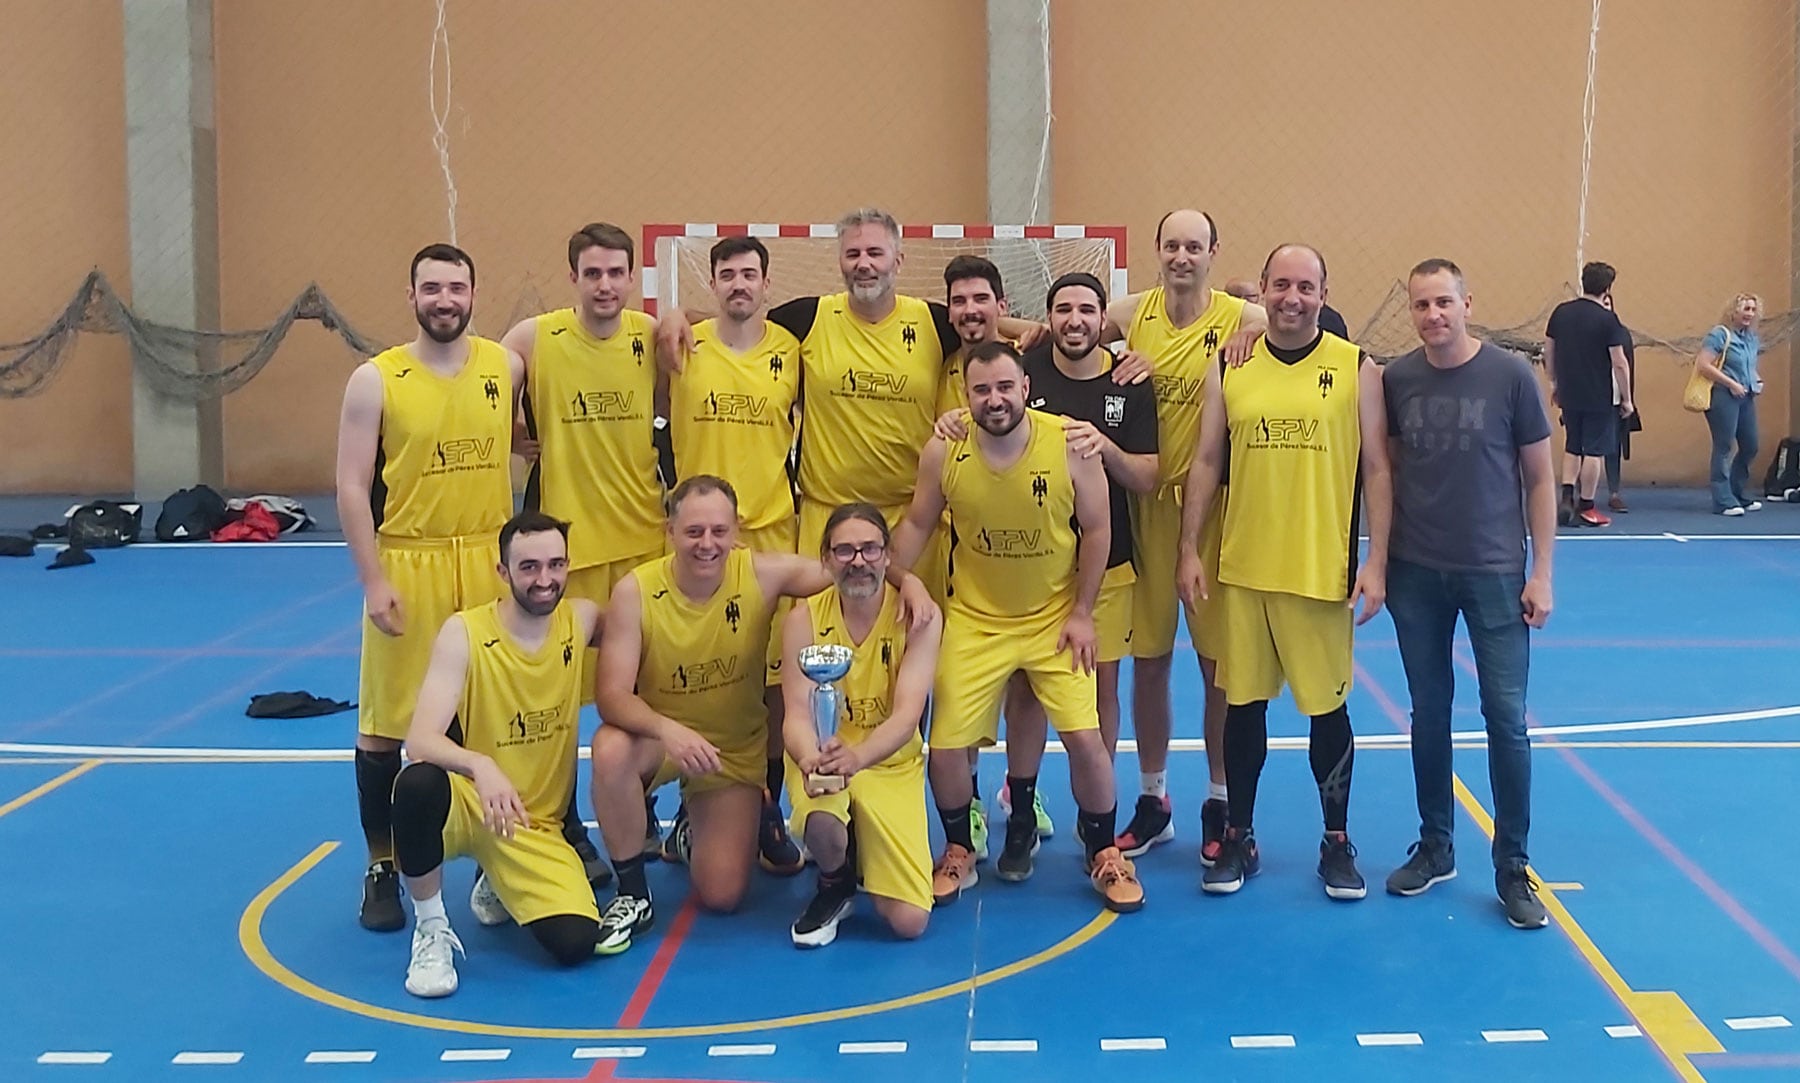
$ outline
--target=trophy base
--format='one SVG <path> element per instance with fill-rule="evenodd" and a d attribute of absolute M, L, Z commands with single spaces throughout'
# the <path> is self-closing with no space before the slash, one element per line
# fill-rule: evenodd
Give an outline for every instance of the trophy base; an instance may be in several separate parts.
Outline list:
<path fill-rule="evenodd" d="M 846 776 L 809 773 L 806 779 L 806 790 L 810 795 L 817 796 L 841 792 L 847 784 Z"/>

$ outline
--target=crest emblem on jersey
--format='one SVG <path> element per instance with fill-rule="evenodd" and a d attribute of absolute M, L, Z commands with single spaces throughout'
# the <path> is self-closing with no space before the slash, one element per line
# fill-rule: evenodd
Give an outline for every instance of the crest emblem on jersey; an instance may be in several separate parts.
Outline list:
<path fill-rule="evenodd" d="M 1031 490 L 1039 508 L 1043 507 L 1048 488 L 1045 476 L 1041 473 L 1034 473 L 1031 485 Z"/>
<path fill-rule="evenodd" d="M 784 364 L 781 354 L 778 352 L 772 352 L 768 359 L 768 365 L 772 378 L 779 379 L 783 372 Z"/>
<path fill-rule="evenodd" d="M 1203 347 L 1209 355 L 1215 352 L 1219 343 L 1219 333 L 1217 327 L 1212 327 L 1207 329 L 1203 337 Z"/>
<path fill-rule="evenodd" d="M 1334 382 L 1332 371 L 1326 370 L 1319 373 L 1318 382 L 1321 398 L 1325 398 L 1332 389 Z"/>
<path fill-rule="evenodd" d="M 632 336 L 631 351 L 634 359 L 641 367 L 645 356 L 645 349 L 641 334 L 634 333 Z"/>
<path fill-rule="evenodd" d="M 917 331 L 915 325 L 911 323 L 908 323 L 903 326 L 901 333 L 902 341 L 909 353 L 911 353 L 917 341 Z"/>
<path fill-rule="evenodd" d="M 484 387 L 484 393 L 489 402 L 491 409 L 497 409 L 499 396 L 499 389 L 497 383 L 494 378 L 488 377 L 485 382 Z"/>
<path fill-rule="evenodd" d="M 891 669 L 892 661 L 892 641 L 890 637 L 883 637 L 881 641 L 880 650 L 880 660 L 882 665 L 886 668 Z"/>
<path fill-rule="evenodd" d="M 573 653 L 572 644 L 565 640 L 562 650 L 562 661 L 565 668 L 569 667 L 572 663 Z"/>
<path fill-rule="evenodd" d="M 724 609 L 724 616 L 733 633 L 737 631 L 741 616 L 741 612 L 736 595 L 728 600 Z"/>
<path fill-rule="evenodd" d="M 1107 395 L 1104 398 L 1104 420 L 1110 426 L 1116 426 L 1123 423 L 1125 408 L 1125 396 Z"/>

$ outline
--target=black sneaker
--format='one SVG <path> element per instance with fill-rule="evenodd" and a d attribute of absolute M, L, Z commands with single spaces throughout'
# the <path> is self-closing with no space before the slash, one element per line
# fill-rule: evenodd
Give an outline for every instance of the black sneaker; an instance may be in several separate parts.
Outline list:
<path fill-rule="evenodd" d="M 1452 847 L 1445 839 L 1427 838 L 1409 846 L 1407 861 L 1387 877 L 1385 886 L 1387 893 L 1400 896 L 1414 896 L 1420 894 L 1439 883 L 1454 879 L 1457 875 Z"/>
<path fill-rule="evenodd" d="M 1139 857 L 1156 844 L 1172 841 L 1175 836 L 1171 799 L 1166 795 L 1160 798 L 1140 794 L 1132 818 L 1123 832 L 1116 837 L 1115 844 L 1125 857 Z"/>
<path fill-rule="evenodd" d="M 600 854 L 588 835 L 585 826 L 577 824 L 565 828 L 565 837 L 582 862 L 585 876 L 594 888 L 599 889 L 609 885 L 613 875 L 610 867 Z"/>
<path fill-rule="evenodd" d="M 1548 923 L 1548 914 L 1537 896 L 1539 885 L 1525 868 L 1497 870 L 1496 875 L 1496 890 L 1505 910 L 1508 922 L 1516 928 L 1525 929 L 1544 928 Z"/>
<path fill-rule="evenodd" d="M 678 809 L 668 834 L 660 839 L 659 852 L 662 859 L 666 862 L 684 865 L 688 863 L 691 851 L 691 826 L 684 803 Z"/>
<path fill-rule="evenodd" d="M 1567 502 L 1559 502 L 1557 512 L 1557 526 L 1568 527 L 1576 525 L 1576 510 L 1574 504 Z"/>
<path fill-rule="evenodd" d="M 654 794 L 646 794 L 645 799 L 646 827 L 642 853 L 648 858 L 663 855 L 663 837 L 660 824 L 656 812 L 656 798 Z M 678 809 L 678 820 L 682 810 Z"/>
<path fill-rule="evenodd" d="M 852 912 L 856 893 L 855 879 L 846 869 L 841 882 L 829 882 L 821 874 L 816 892 L 802 913 L 791 926 L 791 938 L 796 947 L 805 948 L 823 947 L 834 941 L 839 923 Z"/>
<path fill-rule="evenodd" d="M 790 836 L 778 801 L 765 790 L 764 794 L 759 832 L 759 861 L 764 871 L 779 876 L 793 876 L 804 870 L 805 854 Z"/>
<path fill-rule="evenodd" d="M 1026 819 L 1008 818 L 1005 845 L 995 864 L 995 872 L 1001 880 L 1012 883 L 1024 882 L 1030 878 L 1034 870 L 1034 857 L 1040 847 L 1040 836 L 1035 823 L 1035 817 L 1028 813 Z"/>
<path fill-rule="evenodd" d="M 381 860 L 371 864 L 365 874 L 359 916 L 360 925 L 372 931 L 385 932 L 399 931 L 407 926 L 407 918 L 400 901 L 401 886 L 395 863 L 390 860 Z"/>
<path fill-rule="evenodd" d="M 1202 804 L 1201 814 L 1203 837 L 1201 852 L 1201 864 L 1205 867 L 1211 867 L 1217 859 L 1223 842 L 1228 808 L 1227 801 L 1220 799 L 1208 799 Z"/>
<path fill-rule="evenodd" d="M 630 895 L 617 895 L 603 910 L 600 918 L 595 953 L 602 955 L 619 954 L 630 948 L 634 937 L 650 929 L 655 921 L 651 900 Z"/>
<path fill-rule="evenodd" d="M 1248 879 L 1260 872 L 1260 856 L 1252 829 L 1242 831 L 1228 827 L 1225 832 L 1218 855 L 1212 865 L 1206 868 L 1201 885 L 1205 892 L 1213 894 L 1231 894 L 1237 892 Z"/>
<path fill-rule="evenodd" d="M 1366 895 L 1366 884 L 1355 865 L 1356 850 L 1344 832 L 1327 832 L 1321 842 L 1318 875 L 1325 885 L 1325 893 L 1334 900 L 1350 901 L 1363 899 Z"/>

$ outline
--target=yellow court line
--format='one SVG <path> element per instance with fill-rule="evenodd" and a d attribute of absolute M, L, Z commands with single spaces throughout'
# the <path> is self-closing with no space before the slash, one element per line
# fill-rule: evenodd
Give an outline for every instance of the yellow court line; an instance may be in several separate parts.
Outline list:
<path fill-rule="evenodd" d="M 77 766 L 0 806 L 0 816 L 5 816 L 101 765 L 101 759 L 85 760 Z"/>
<path fill-rule="evenodd" d="M 1551 885 L 1540 880 L 1540 899 L 1560 929 L 1665 1058 L 1678 1077 L 1691 1083 L 1704 1083 L 1704 1077 L 1688 1058 L 1692 1054 L 1723 1053 L 1723 1046 L 1678 994 L 1668 991 L 1639 991 L 1632 989 L 1564 905 Z M 1453 775 L 1454 789 L 1459 802 L 1490 840 L 1496 831 L 1491 817 L 1458 775 Z"/>
<path fill-rule="evenodd" d="M 566 1028 L 525 1026 L 443 1018 L 392 1009 L 357 1000 L 323 988 L 295 973 L 272 955 L 263 939 L 260 927 L 270 906 L 284 892 L 337 848 L 337 842 L 322 843 L 254 897 L 240 918 L 238 934 L 242 951 L 262 973 L 287 989 L 326 1006 L 381 1021 L 430 1029 L 475 1035 L 518 1038 L 572 1039 L 682 1038 L 750 1033 L 865 1017 L 957 996 L 1041 966 L 1091 941 L 1115 921 L 1118 915 L 1105 910 L 1066 938 L 1034 954 L 1001 967 L 925 991 L 866 1004 L 765 1019 L 723 1023 L 640 1028 Z"/>

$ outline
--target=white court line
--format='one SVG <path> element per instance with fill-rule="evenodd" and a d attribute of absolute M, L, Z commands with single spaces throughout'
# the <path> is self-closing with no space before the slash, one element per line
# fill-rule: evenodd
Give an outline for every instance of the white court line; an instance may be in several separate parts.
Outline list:
<path fill-rule="evenodd" d="M 1231 1036 L 1230 1043 L 1233 1048 L 1294 1048 L 1296 1043 L 1293 1035 L 1278 1034 L 1274 1035 L 1259 1035 Z"/>
<path fill-rule="evenodd" d="M 906 1041 L 870 1041 L 866 1042 L 841 1042 L 838 1047 L 838 1053 L 848 1055 L 871 1054 L 901 1054 L 907 1051 L 908 1046 Z"/>
<path fill-rule="evenodd" d="M 1616 1039 L 1629 1038 L 1639 1038 L 1644 1036 L 1642 1031 L 1637 1025 L 1609 1025 L 1604 1028 L 1608 1036 Z"/>
<path fill-rule="evenodd" d="M 112 1057 L 112 1052 L 94 1051 L 48 1051 L 39 1055 L 35 1062 L 44 1065 L 94 1065 L 107 1063 Z"/>
<path fill-rule="evenodd" d="M 1035 1053 L 1039 1047 L 1036 1039 L 1025 1039 L 1023 1040 L 972 1040 L 969 1044 L 970 1051 L 978 1053 L 987 1052 L 1001 1053 L 1006 1052 L 1024 1052 Z"/>
<path fill-rule="evenodd" d="M 1670 532 L 1664 532 L 1663 537 L 1682 543 L 1688 542 L 1689 538 Z"/>
<path fill-rule="evenodd" d="M 611 1047 L 578 1047 L 573 1051 L 572 1058 L 585 1060 L 614 1059 L 635 1059 L 645 1055 L 648 1047 L 634 1046 L 615 1046 Z"/>
<path fill-rule="evenodd" d="M 1409 1032 L 1394 1032 L 1392 1033 L 1379 1033 L 1357 1034 L 1356 1039 L 1360 1047 L 1423 1046 L 1421 1034 Z"/>
<path fill-rule="evenodd" d="M 770 1056 L 776 1052 L 776 1045 L 772 1043 L 766 1044 L 726 1044 L 709 1046 L 707 1053 L 711 1057 Z"/>
<path fill-rule="evenodd" d="M 1166 1039 L 1159 1037 L 1151 1038 L 1100 1038 L 1100 1049 L 1105 1052 L 1120 1051 L 1161 1051 L 1166 1049 Z"/>
<path fill-rule="evenodd" d="M 377 1055 L 375 1051 L 314 1051 L 308 1053 L 303 1062 L 310 1064 L 338 1064 L 371 1063 L 375 1060 Z"/>
<path fill-rule="evenodd" d="M 234 1065 L 242 1061 L 244 1055 L 241 1051 L 219 1052 L 186 1051 L 176 1054 L 170 1063 L 178 1065 Z"/>
<path fill-rule="evenodd" d="M 343 762 L 353 759 L 352 749 L 323 749 L 194 747 L 190 748 L 0 742 L 0 754 L 94 757 L 151 762 L 161 760 Z M 1716 725 L 1800 716 L 1800 705 L 1744 711 L 1634 721 L 1531 727 L 1527 732 L 1533 736 L 1615 733 Z M 1356 737 L 1357 747 L 1405 746 L 1409 740 L 1407 734 L 1377 734 Z M 1272 737 L 1268 745 L 1273 749 L 1298 749 L 1307 747 L 1308 737 Z M 1169 742 L 1173 751 L 1199 751 L 1205 747 L 1202 738 L 1180 738 Z M 1457 740 L 1484 740 L 1485 731 L 1456 731 L 1451 736 Z M 982 750 L 988 754 L 1003 754 L 1006 746 L 1003 741 Z M 1135 740 L 1120 740 L 1119 751 L 1136 751 Z M 1046 751 L 1061 753 L 1065 751 L 1059 741 L 1050 741 Z M 589 759 L 590 749 L 584 744 L 578 750 L 581 759 Z"/>
<path fill-rule="evenodd" d="M 1507 1043 L 1540 1042 L 1548 1041 L 1548 1035 L 1540 1029 L 1515 1029 L 1513 1030 L 1485 1030 L 1481 1032 L 1484 1040 L 1490 1043 Z"/>
<path fill-rule="evenodd" d="M 481 1062 L 504 1061 L 510 1057 L 510 1049 L 500 1048 L 498 1049 L 447 1049 L 441 1052 L 440 1062 Z"/>
<path fill-rule="evenodd" d="M 1726 1019 L 1725 1023 L 1731 1029 L 1736 1031 L 1789 1028 L 1793 1025 L 1790 1020 L 1783 1016 L 1775 1015 L 1773 1016 L 1746 1017 Z"/>

